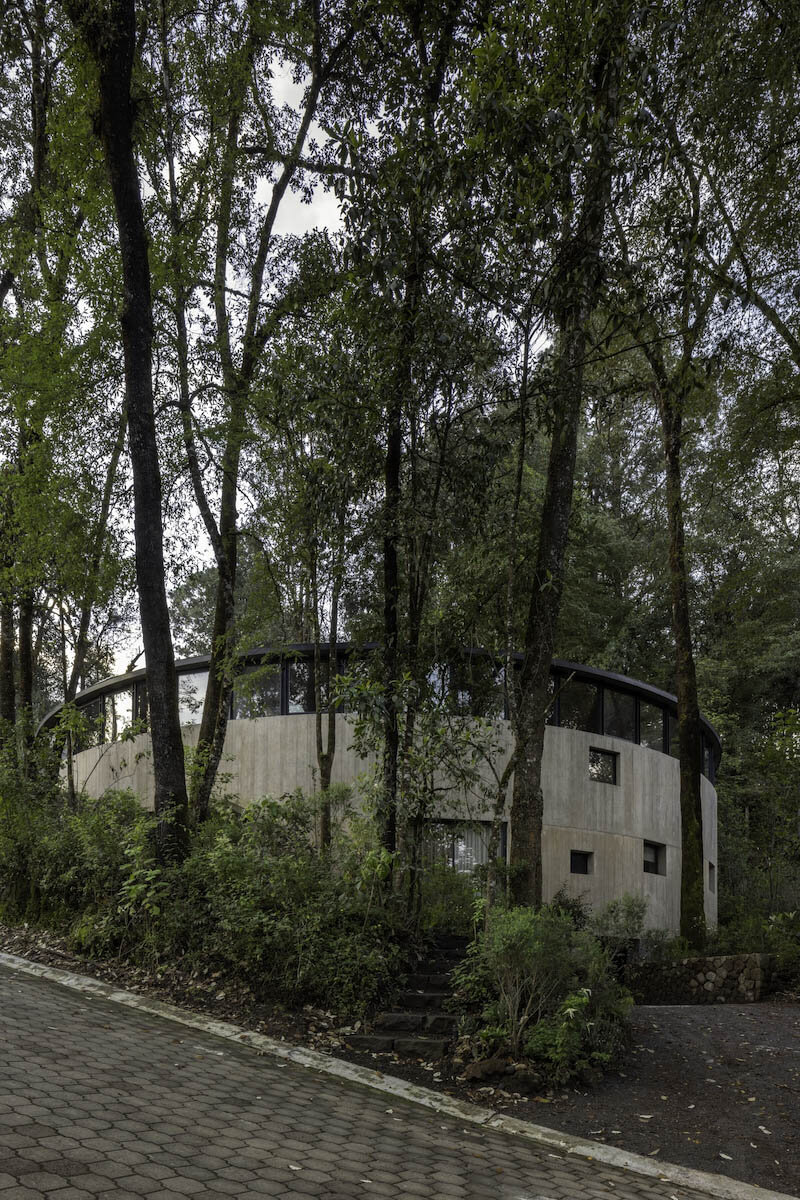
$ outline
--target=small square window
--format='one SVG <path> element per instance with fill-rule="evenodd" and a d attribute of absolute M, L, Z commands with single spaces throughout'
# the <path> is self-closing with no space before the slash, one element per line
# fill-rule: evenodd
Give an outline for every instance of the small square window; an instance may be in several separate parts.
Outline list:
<path fill-rule="evenodd" d="M 664 875 L 666 874 L 666 845 L 644 841 L 643 846 L 643 869 L 645 873 Z"/>
<path fill-rule="evenodd" d="M 592 852 L 581 851 L 577 850 L 570 850 L 570 870 L 572 874 L 582 874 L 587 875 L 593 873 L 593 860 L 594 856 Z"/>
<path fill-rule="evenodd" d="M 619 755 L 615 752 L 608 751 L 590 747 L 589 754 L 589 778 L 595 781 L 613 784 L 618 784 L 618 761 Z"/>
<path fill-rule="evenodd" d="M 709 862 L 708 867 L 708 884 L 709 890 L 712 894 L 716 892 L 716 867 L 714 863 Z"/>

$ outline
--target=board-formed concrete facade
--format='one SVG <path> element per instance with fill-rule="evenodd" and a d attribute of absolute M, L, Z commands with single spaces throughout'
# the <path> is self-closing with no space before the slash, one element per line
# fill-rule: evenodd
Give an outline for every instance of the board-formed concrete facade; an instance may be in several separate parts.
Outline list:
<path fill-rule="evenodd" d="M 648 899 L 647 925 L 677 931 L 680 915 L 681 831 L 678 760 L 674 753 L 674 697 L 638 681 L 583 666 L 554 663 L 554 716 L 546 730 L 542 778 L 544 797 L 543 861 L 545 897 L 553 896 L 561 887 L 598 907 L 626 893 Z M 228 726 L 220 772 L 222 789 L 244 805 L 266 795 L 279 797 L 300 789 L 312 794 L 317 788 L 315 713 L 292 710 L 291 674 L 310 648 L 294 647 L 271 699 L 280 713 L 248 717 L 235 708 Z M 146 806 L 152 806 L 153 782 L 149 734 L 139 733 L 80 749 L 73 757 L 74 786 L 98 797 L 109 788 L 131 788 Z M 483 767 L 481 783 L 449 790 L 428 817 L 436 829 L 453 829 L 454 865 L 480 861 L 481 834 L 490 822 L 490 768 Z M 717 810 L 713 778 L 721 747 L 714 730 L 705 722 L 702 791 L 706 917 L 710 924 L 716 924 Z M 349 785 L 356 794 L 377 763 L 356 753 L 352 720 L 337 713 L 337 746 L 331 782 Z M 107 714 L 129 688 L 131 713 L 136 712 L 136 691 L 145 673 L 138 672 L 93 686 L 77 698 L 77 704 L 94 713 L 103 703 Z M 492 764 L 499 775 L 511 750 L 510 723 L 499 715 L 494 724 L 496 754 Z M 199 680 L 207 660 L 198 659 L 179 664 L 184 694 Z M 191 713 L 183 731 L 187 747 L 196 743 L 199 717 Z M 655 710 L 663 711 L 663 742 L 652 733 Z M 576 703 L 570 687 L 584 707 L 575 719 Z M 627 736 L 615 736 L 607 730 L 621 728 Z M 58 709 L 45 720 L 54 724 Z M 574 728 L 581 721 L 592 728 Z"/>

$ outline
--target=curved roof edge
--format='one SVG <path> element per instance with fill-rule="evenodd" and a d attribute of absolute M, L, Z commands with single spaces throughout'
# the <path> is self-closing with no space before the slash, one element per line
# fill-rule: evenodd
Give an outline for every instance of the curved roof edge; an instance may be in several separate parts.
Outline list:
<path fill-rule="evenodd" d="M 550 669 L 560 673 L 571 674 L 582 681 L 610 685 L 616 688 L 668 706 L 673 711 L 677 712 L 677 696 L 640 680 L 603 669 L 554 658 Z M 130 684 L 146 679 L 146 668 L 140 668 L 122 675 L 108 677 L 84 689 L 76 695 L 74 702 L 79 705 L 111 691 L 121 690 Z M 314 653 L 314 643 L 292 643 L 281 647 L 261 646 L 241 653 L 240 660 L 244 663 L 262 658 L 268 655 L 299 656 Z M 190 674 L 209 665 L 211 655 L 203 654 L 175 661 L 177 674 Z M 712 723 L 701 713 L 701 722 L 704 731 L 715 744 L 717 760 L 721 756 L 722 748 L 721 738 Z M 363 643 L 339 642 L 336 651 L 349 651 L 353 649 L 370 652 L 380 649 L 380 644 L 375 642 Z M 39 724 L 37 733 L 51 726 L 63 707 L 61 702 L 49 710 Z M 479 648 L 469 648 L 465 653 L 490 655 L 489 651 Z M 328 652 L 328 643 L 323 643 L 320 648 L 323 658 Z M 513 656 L 515 661 L 522 661 L 524 655 L 516 651 Z"/>

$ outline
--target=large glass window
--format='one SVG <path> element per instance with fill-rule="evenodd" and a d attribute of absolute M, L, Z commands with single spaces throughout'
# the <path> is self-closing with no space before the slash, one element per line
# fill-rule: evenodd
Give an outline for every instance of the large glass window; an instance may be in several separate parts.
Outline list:
<path fill-rule="evenodd" d="M 452 821 L 425 822 L 423 838 L 423 860 L 428 865 L 439 864 L 447 866 L 461 874 L 472 873 L 478 868 L 487 864 L 492 826 L 491 822 L 476 822 L 465 825 Z M 500 831 L 500 842 L 497 856 L 503 860 L 506 856 L 506 826 L 503 822 Z"/>
<path fill-rule="evenodd" d="M 664 746 L 664 711 L 660 706 L 640 701 L 640 744 L 649 748 L 663 752 Z"/>
<path fill-rule="evenodd" d="M 104 698 L 102 696 L 81 706 L 80 713 L 86 723 L 85 733 L 78 740 L 81 749 L 102 744 L 106 739 Z"/>
<path fill-rule="evenodd" d="M 142 679 L 134 685 L 134 719 L 137 723 L 141 723 L 142 727 L 147 727 L 148 717 L 148 697 L 146 680 Z"/>
<path fill-rule="evenodd" d="M 668 741 L 668 751 L 671 756 L 678 758 L 680 753 L 679 748 L 679 742 L 678 721 L 676 716 L 669 712 L 667 713 Z"/>
<path fill-rule="evenodd" d="M 178 683 L 179 701 L 179 721 L 182 726 L 200 723 L 208 684 L 208 671 L 179 675 Z"/>
<path fill-rule="evenodd" d="M 119 691 L 106 695 L 105 699 L 106 721 L 106 735 L 109 741 L 117 740 L 130 728 L 133 722 L 133 690 L 129 688 L 123 691 Z"/>
<path fill-rule="evenodd" d="M 451 703 L 455 711 L 466 716 L 503 718 L 505 706 L 503 679 L 503 669 L 488 657 L 474 655 L 467 657 L 451 666 L 449 676 L 449 692 Z"/>
<path fill-rule="evenodd" d="M 631 694 L 614 690 L 610 688 L 605 688 L 603 700 L 603 731 L 606 735 L 622 738 L 629 741 L 635 741 L 636 733 L 635 717 L 636 713 L 636 706 L 635 697 Z"/>
<path fill-rule="evenodd" d="M 234 680 L 232 714 L 234 719 L 251 719 L 266 716 L 278 716 L 281 711 L 281 671 L 279 662 L 275 661 L 248 667 Z"/>
<path fill-rule="evenodd" d="M 310 713 L 316 711 L 314 663 L 313 659 L 290 660 L 288 667 L 289 674 L 288 689 L 288 713 Z M 328 698 L 328 662 L 325 658 L 321 662 L 321 699 L 323 710 L 327 708 Z"/>
<path fill-rule="evenodd" d="M 572 680 L 565 683 L 561 688 L 559 694 L 559 724 L 563 727 L 597 733 L 601 733 L 600 722 L 601 714 L 600 689 L 594 685 L 579 681 Z"/>

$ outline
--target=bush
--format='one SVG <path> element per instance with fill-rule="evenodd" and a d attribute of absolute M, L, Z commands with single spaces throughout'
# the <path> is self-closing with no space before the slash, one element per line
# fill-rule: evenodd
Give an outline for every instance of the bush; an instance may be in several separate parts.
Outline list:
<path fill-rule="evenodd" d="M 632 1002 L 630 994 L 615 981 L 608 953 L 589 932 L 576 929 L 568 913 L 546 905 L 536 912 L 527 908 L 493 911 L 486 928 L 470 946 L 465 962 L 455 971 L 456 1005 L 462 1011 L 462 1030 L 471 1028 L 487 1052 L 508 1049 L 516 1059 L 523 1054 L 537 1064 L 555 1081 L 562 1081 L 574 1075 L 599 1070 L 614 1060 L 626 1042 L 626 1015 Z"/>
<path fill-rule="evenodd" d="M 282 803 L 267 799 L 241 813 L 221 804 L 192 836 L 189 854 L 182 864 L 164 867 L 157 859 L 154 844 L 155 820 L 130 793 L 110 792 L 98 800 L 81 797 L 73 810 L 59 789 L 20 782 L 11 775 L 12 786 L 0 787 L 0 911 L 13 920 L 27 919 L 66 932 L 77 950 L 96 956 L 118 955 L 150 968 L 180 960 L 190 969 L 219 969 L 245 979 L 257 995 L 293 1004 L 314 1003 L 356 1016 L 388 994 L 404 965 L 407 939 L 383 883 L 391 870 L 391 858 L 362 834 L 352 840 L 340 834 L 333 854 L 319 853 L 312 844 L 317 803 L 299 794 Z"/>

